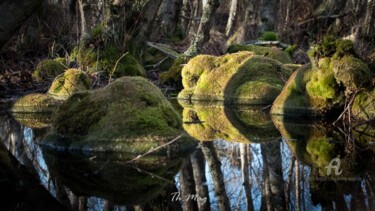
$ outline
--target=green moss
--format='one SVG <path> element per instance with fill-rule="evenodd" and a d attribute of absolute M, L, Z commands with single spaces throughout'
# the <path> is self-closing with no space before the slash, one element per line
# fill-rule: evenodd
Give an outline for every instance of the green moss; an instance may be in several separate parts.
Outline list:
<path fill-rule="evenodd" d="M 297 50 L 298 46 L 294 44 L 295 45 L 292 45 L 285 49 L 285 53 L 286 51 L 289 55 L 290 56 L 292 57 L 295 51 Z"/>
<path fill-rule="evenodd" d="M 325 167 L 329 165 L 329 164 L 336 154 L 335 151 L 335 144 L 329 143 L 328 141 L 328 137 L 323 136 L 316 139 L 313 139 L 309 140 L 306 146 L 306 150 L 310 155 L 312 159 L 313 164 L 322 171 L 320 171 L 321 175 L 325 175 L 327 171 L 326 171 Z"/>
<path fill-rule="evenodd" d="M 160 79 L 159 80 L 163 83 L 168 82 L 166 81 L 171 81 L 175 83 L 178 83 L 182 81 L 182 78 L 181 73 L 183 68 L 183 64 L 186 64 L 186 59 L 188 59 L 184 56 L 179 56 L 174 62 L 170 69 L 166 72 L 161 73 L 160 75 Z"/>
<path fill-rule="evenodd" d="M 129 53 L 124 56 L 124 55 L 118 48 L 113 46 L 109 46 L 105 49 L 87 48 L 81 46 L 77 46 L 73 51 L 70 57 L 71 60 L 76 60 L 83 69 L 87 69 L 89 73 L 90 72 L 104 72 L 108 76 L 116 77 L 127 76 L 145 76 L 145 70 L 134 57 Z"/>
<path fill-rule="evenodd" d="M 158 88 L 143 78 L 137 77 L 123 77 L 113 82 L 108 86 L 102 89 L 77 93 L 71 96 L 59 109 L 54 120 L 54 134 L 62 134 L 67 137 L 79 137 L 69 145 L 72 148 L 82 148 L 86 147 L 91 150 L 101 150 L 111 151 L 131 150 L 126 147 L 131 143 L 137 143 L 137 141 L 145 141 L 152 143 L 152 147 L 161 144 L 161 142 L 175 137 L 181 133 L 181 120 L 179 115 L 177 114 Z"/>
<path fill-rule="evenodd" d="M 57 108 L 62 102 L 51 97 L 45 94 L 36 93 L 34 94 L 30 94 L 22 97 L 16 101 L 12 107 L 12 112 L 17 112 L 17 113 L 21 112 L 32 113 L 37 113 L 52 112 L 56 110 Z"/>
<path fill-rule="evenodd" d="M 252 52 L 241 52 L 234 54 L 230 54 L 219 57 L 201 55 L 191 59 L 187 65 L 183 69 L 182 73 L 184 89 L 177 97 L 181 99 L 202 100 L 209 101 L 214 100 L 223 101 L 229 104 L 267 104 L 272 102 L 280 92 L 284 83 L 282 78 L 288 78 L 291 73 L 291 70 L 284 68 L 281 63 L 274 60 L 258 56 L 254 56 Z"/>
<path fill-rule="evenodd" d="M 77 69 L 69 69 L 62 75 L 56 78 L 54 82 L 52 84 L 48 92 L 48 94 L 49 94 L 56 98 L 61 99 L 65 99 L 72 95 L 74 93 L 78 91 L 87 90 L 91 88 L 91 81 L 85 73 Z"/>
<path fill-rule="evenodd" d="M 334 73 L 337 83 L 342 84 L 346 90 L 346 94 L 350 94 L 355 92 L 362 87 L 367 87 L 371 82 L 371 78 L 372 74 L 370 70 L 366 64 L 359 59 L 355 58 L 352 56 L 345 56 L 340 59 L 333 61 L 333 69 Z"/>
<path fill-rule="evenodd" d="M 44 80 L 51 80 L 57 76 L 63 73 L 65 69 L 65 65 L 62 63 L 61 63 L 58 61 L 50 59 L 48 59 L 40 62 L 37 66 L 37 67 L 33 73 L 33 77 L 36 81 L 41 82 Z"/>
<path fill-rule="evenodd" d="M 279 39 L 276 33 L 272 31 L 265 31 L 265 33 L 264 31 L 259 39 L 261 40 L 268 41 L 277 41 Z"/>
<path fill-rule="evenodd" d="M 272 140 L 279 137 L 279 133 L 274 126 L 267 112 L 258 107 L 247 107 L 241 108 L 237 107 L 233 108 L 229 108 L 219 103 L 209 103 L 209 105 L 202 103 L 187 104 L 184 102 L 179 101 L 184 108 L 183 113 L 183 126 L 186 132 L 191 136 L 200 141 L 211 141 L 221 139 L 234 142 L 247 143 L 267 141 Z"/>
<path fill-rule="evenodd" d="M 356 95 L 352 108 L 352 114 L 358 118 L 361 119 L 366 120 L 373 119 L 375 116 L 375 90 L 373 87 L 372 90 L 368 91 L 362 91 Z"/>
<path fill-rule="evenodd" d="M 257 55 L 260 55 L 265 56 L 272 59 L 277 60 L 285 64 L 293 62 L 287 52 L 281 50 L 281 49 L 274 47 L 267 47 L 251 45 L 242 45 L 236 44 L 228 47 L 227 52 L 230 53 L 235 53 L 241 51 L 248 51 L 253 52 Z"/>
<path fill-rule="evenodd" d="M 303 66 L 299 64 L 284 64 L 284 66 L 283 64 L 284 68 L 288 68 L 289 69 L 293 72 L 297 70 L 299 68 Z"/>
<path fill-rule="evenodd" d="M 46 113 L 13 113 L 12 115 L 15 119 L 18 122 L 24 126 L 28 127 L 29 128 L 38 129 L 47 128 L 51 127 L 52 121 L 52 113 L 48 112 L 49 113 L 45 112 Z"/>

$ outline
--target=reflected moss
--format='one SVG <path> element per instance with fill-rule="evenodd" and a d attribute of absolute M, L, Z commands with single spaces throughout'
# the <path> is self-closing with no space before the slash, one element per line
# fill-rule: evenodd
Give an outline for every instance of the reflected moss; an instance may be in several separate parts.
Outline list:
<path fill-rule="evenodd" d="M 52 113 L 14 113 L 12 114 L 16 121 L 18 122 L 24 126 L 31 128 L 35 128 L 37 129 L 42 128 L 46 128 L 51 126 L 52 122 Z"/>
<path fill-rule="evenodd" d="M 185 101 L 179 101 L 184 108 L 183 113 L 183 127 L 188 134 L 198 140 L 203 141 L 210 141 L 220 139 L 237 142 L 246 143 L 268 141 L 273 140 L 280 136 L 273 124 L 271 119 L 267 112 L 258 107 L 250 107 L 246 106 L 238 107 L 228 107 L 223 105 L 222 102 L 206 104 L 197 103 L 189 104 Z"/>
<path fill-rule="evenodd" d="M 12 107 L 12 112 L 23 113 L 41 113 L 48 112 L 46 113 L 54 112 L 57 108 L 58 106 L 62 104 L 62 101 L 54 99 L 54 98 L 48 95 L 39 93 L 32 93 L 34 94 L 29 94 L 22 97 L 15 102 Z"/>
<path fill-rule="evenodd" d="M 374 153 L 368 149 L 368 146 L 358 139 L 348 141 L 346 136 L 339 131 L 338 129 L 327 123 L 304 119 L 289 118 L 278 116 L 273 116 L 273 120 L 275 125 L 283 136 L 295 157 L 304 164 L 311 166 L 317 173 L 319 177 L 329 177 L 334 179 L 359 177 L 366 169 L 370 168 L 372 164 L 368 161 L 374 157 Z M 340 158 L 340 171 L 342 170 L 341 174 L 337 175 L 333 173 L 329 175 L 326 167 L 330 165 L 333 158 Z M 355 132 L 353 134 L 356 139 Z"/>
<path fill-rule="evenodd" d="M 179 170 L 182 164 L 182 157 L 171 159 L 161 156 L 149 156 L 141 158 L 135 163 L 128 163 L 126 162 L 136 156 L 124 153 L 110 153 L 100 154 L 98 153 L 85 155 L 77 153 L 64 153 L 43 149 L 44 157 L 51 175 L 57 179 L 74 193 L 80 196 L 93 196 L 103 198 L 108 200 L 115 204 L 122 205 L 136 205 L 141 204 L 157 197 L 167 185 L 174 182 L 174 177 Z"/>

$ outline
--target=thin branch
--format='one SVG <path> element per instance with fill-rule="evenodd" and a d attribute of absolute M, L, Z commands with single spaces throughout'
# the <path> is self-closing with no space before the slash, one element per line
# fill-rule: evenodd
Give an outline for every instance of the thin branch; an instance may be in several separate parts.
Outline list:
<path fill-rule="evenodd" d="M 149 150 L 149 151 L 142 155 L 139 155 L 133 159 L 129 161 L 127 161 L 127 163 L 131 163 L 134 162 L 139 159 L 156 151 L 171 144 L 175 142 L 181 138 L 183 134 L 181 134 L 169 142 L 165 144 L 159 146 L 155 148 Z"/>

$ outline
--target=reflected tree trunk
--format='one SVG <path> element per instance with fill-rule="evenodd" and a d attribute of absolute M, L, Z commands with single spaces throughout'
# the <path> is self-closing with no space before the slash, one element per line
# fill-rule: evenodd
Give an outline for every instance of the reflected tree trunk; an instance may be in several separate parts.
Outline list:
<path fill-rule="evenodd" d="M 292 155 L 290 162 L 290 166 L 288 176 L 288 181 L 286 187 L 285 193 L 286 199 L 286 208 L 289 209 L 290 199 L 290 189 L 292 184 L 293 172 L 294 165 L 295 161 L 295 157 L 293 156 Z"/>
<path fill-rule="evenodd" d="M 180 178 L 181 194 L 183 206 L 183 210 L 186 211 L 194 210 L 198 210 L 198 206 L 197 201 L 193 200 L 189 200 L 190 197 L 196 194 L 195 187 L 194 177 L 192 165 L 190 158 L 184 159 L 184 163 L 182 168 L 180 172 Z"/>
<path fill-rule="evenodd" d="M 298 160 L 295 160 L 295 187 L 296 191 L 295 189 L 296 206 L 296 210 L 299 211 L 301 210 L 300 201 L 300 181 L 299 183 L 300 175 L 299 177 L 300 173 L 300 169 L 299 162 Z"/>
<path fill-rule="evenodd" d="M 240 146 L 241 163 L 242 179 L 243 184 L 246 198 L 247 210 L 249 211 L 253 211 L 254 209 L 254 207 L 252 199 L 251 187 L 251 183 L 249 180 L 250 176 L 249 173 L 249 169 L 248 150 L 248 145 L 243 143 L 241 143 Z"/>
<path fill-rule="evenodd" d="M 202 150 L 207 163 L 208 163 L 209 168 L 211 173 L 214 185 L 215 193 L 217 197 L 218 204 L 221 211 L 225 211 L 230 210 L 230 204 L 226 191 L 225 187 L 223 174 L 221 168 L 221 163 L 217 155 L 213 142 L 201 142 L 199 145 Z"/>
<path fill-rule="evenodd" d="M 267 210 L 286 210 L 285 204 L 286 206 L 285 199 L 285 193 L 283 177 L 282 168 L 282 161 L 281 154 L 280 141 L 278 140 L 273 142 L 264 144 L 261 145 L 262 156 L 263 162 L 263 168 L 265 179 L 265 185 L 264 189 L 265 199 Z"/>
<path fill-rule="evenodd" d="M 204 157 L 203 153 L 201 149 L 197 149 L 191 156 L 191 161 L 193 170 L 195 185 L 196 192 L 199 196 L 197 197 L 206 198 L 205 202 L 198 200 L 198 209 L 201 211 L 206 211 L 210 210 L 210 202 L 208 188 L 206 179 L 205 174 L 205 164 Z"/>

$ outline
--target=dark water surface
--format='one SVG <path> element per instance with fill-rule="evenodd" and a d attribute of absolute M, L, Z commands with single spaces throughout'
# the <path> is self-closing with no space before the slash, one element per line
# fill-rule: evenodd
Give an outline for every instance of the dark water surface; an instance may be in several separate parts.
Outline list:
<path fill-rule="evenodd" d="M 50 116 L 44 115 L 37 118 L 23 115 L 12 115 L 5 112 L 0 112 L 0 174 L 1 210 L 211 210 L 375 210 L 374 190 L 375 186 L 375 152 L 374 127 L 363 125 L 348 130 L 347 127 L 333 127 L 331 123 L 311 122 L 304 119 L 292 120 L 269 116 L 266 110 L 251 107 L 229 108 L 219 106 L 187 105 L 179 109 L 183 117 L 185 131 L 196 139 L 202 141 L 192 153 L 175 158 L 151 156 L 142 157 L 136 164 L 127 162 L 137 155 L 114 153 L 86 153 L 54 151 L 38 144 L 49 129 Z"/>

